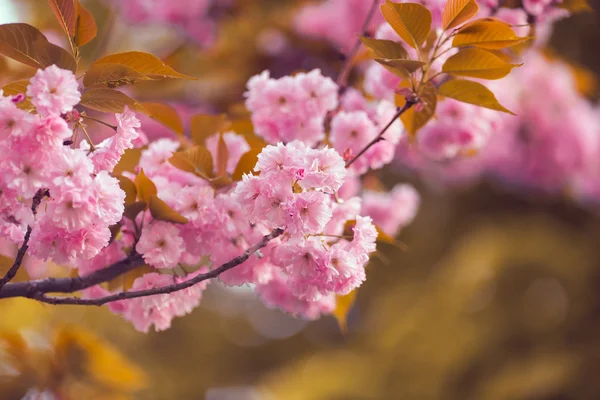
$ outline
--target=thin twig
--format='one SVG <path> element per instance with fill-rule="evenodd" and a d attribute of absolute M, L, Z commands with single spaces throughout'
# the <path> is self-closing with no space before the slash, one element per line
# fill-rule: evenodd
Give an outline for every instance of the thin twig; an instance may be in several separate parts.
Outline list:
<path fill-rule="evenodd" d="M 101 120 L 96 118 L 85 115 L 81 115 L 82 118 L 91 120 L 104 125 L 114 130 L 115 131 L 117 130 L 117 126 L 112 125 Z"/>
<path fill-rule="evenodd" d="M 21 246 L 18 250 L 17 255 L 13 264 L 2 279 L 0 279 L 0 292 L 3 287 L 15 277 L 18 271 L 21 266 L 22 262 L 28 248 L 28 244 L 31 236 L 32 230 L 32 226 L 27 226 L 26 233 L 23 242 Z M 34 216 L 37 214 L 37 210 L 43 198 L 49 196 L 49 191 L 46 189 L 39 189 L 33 198 L 31 209 Z"/>
<path fill-rule="evenodd" d="M 345 63 L 342 68 L 337 78 L 336 82 L 342 91 L 345 90 L 351 69 L 352 69 L 352 62 L 357 53 L 360 48 L 362 41 L 358 38 L 347 57 Z M 362 26 L 360 35 L 365 35 L 379 3 L 379 0 L 373 0 L 371 7 L 364 22 Z"/>
<path fill-rule="evenodd" d="M 260 242 L 247 249 L 243 254 L 233 259 L 217 268 L 206 273 L 198 275 L 191 279 L 183 282 L 162 287 L 136 291 L 122 292 L 112 295 L 95 299 L 84 299 L 73 297 L 59 298 L 61 297 L 49 297 L 42 293 L 38 293 L 32 298 L 45 303 L 56 305 L 63 304 L 100 306 L 107 303 L 116 301 L 150 296 L 160 294 L 166 294 L 179 291 L 195 285 L 203 281 L 217 277 L 222 273 L 227 271 L 241 264 L 250 258 L 250 256 L 265 246 L 272 240 L 280 236 L 284 231 L 278 228 L 274 230 L 269 234 L 264 236 Z"/>
<path fill-rule="evenodd" d="M 346 169 L 350 166 L 371 147 L 382 140 L 384 140 L 383 136 L 386 132 L 396 120 L 398 118 L 411 107 L 416 104 L 416 101 L 411 99 L 407 99 L 403 107 L 399 109 L 388 123 L 371 142 L 368 143 L 359 153 L 346 163 Z"/>

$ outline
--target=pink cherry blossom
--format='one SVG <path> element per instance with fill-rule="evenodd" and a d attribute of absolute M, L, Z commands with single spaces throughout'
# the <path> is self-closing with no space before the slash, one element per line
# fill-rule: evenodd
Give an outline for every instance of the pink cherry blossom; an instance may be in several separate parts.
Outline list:
<path fill-rule="evenodd" d="M 33 78 L 31 78 L 29 86 L 27 88 L 27 96 L 31 97 L 31 101 L 37 109 L 38 113 L 50 115 L 63 114 L 72 110 L 74 105 L 78 104 L 81 96 L 78 90 L 78 85 L 74 74 L 70 71 L 61 69 L 54 65 L 52 65 L 43 70 L 38 70 Z"/>

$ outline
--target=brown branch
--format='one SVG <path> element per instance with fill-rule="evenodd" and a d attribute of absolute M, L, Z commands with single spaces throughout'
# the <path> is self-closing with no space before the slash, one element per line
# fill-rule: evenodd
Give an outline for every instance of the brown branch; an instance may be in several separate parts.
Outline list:
<path fill-rule="evenodd" d="M 2 279 L 0 279 L 0 291 L 2 291 L 2 288 L 15 277 L 18 271 L 21 266 L 22 262 L 28 248 L 28 244 L 31 236 L 32 230 L 31 226 L 27 226 L 26 234 L 25 234 L 23 242 L 21 246 L 18 250 L 17 255 L 13 264 Z M 49 191 L 46 189 L 39 189 L 33 198 L 31 209 L 34 216 L 37 214 L 37 210 L 43 198 L 49 196 Z"/>
<path fill-rule="evenodd" d="M 368 143 L 359 153 L 346 163 L 346 169 L 350 166 L 361 156 L 370 148 L 377 143 L 384 140 L 383 136 L 386 132 L 396 120 L 398 118 L 405 112 L 418 102 L 418 99 L 407 99 L 406 102 L 402 108 L 400 108 L 388 123 L 371 142 Z"/>
<path fill-rule="evenodd" d="M 36 298 L 39 294 L 50 293 L 73 293 L 88 288 L 92 286 L 112 280 L 121 275 L 139 267 L 145 264 L 142 256 L 134 252 L 125 259 L 115 263 L 105 268 L 88 275 L 82 277 L 66 278 L 50 278 L 25 282 L 14 283 L 10 283 L 0 289 L 0 299 L 5 298 L 23 297 L 28 298 Z"/>
<path fill-rule="evenodd" d="M 342 68 L 337 78 L 336 82 L 342 91 L 345 90 L 352 66 L 352 62 L 357 53 L 361 45 L 361 41 L 359 37 L 355 43 L 350 52 L 347 56 L 345 63 Z M 360 35 L 366 35 L 368 27 L 376 11 L 379 0 L 373 0 L 371 7 L 364 22 L 362 26 Z"/>
<path fill-rule="evenodd" d="M 136 291 L 123 292 L 101 298 L 93 299 L 84 299 L 73 297 L 67 297 L 63 298 L 57 297 L 48 297 L 43 292 L 39 292 L 32 297 L 38 301 L 55 305 L 63 304 L 78 305 L 87 305 L 100 306 L 107 303 L 116 301 L 176 292 L 187 288 L 206 280 L 218 277 L 222 273 L 231 269 L 241 264 L 250 258 L 256 252 L 267 245 L 269 241 L 280 236 L 284 231 L 278 228 L 274 230 L 269 234 L 264 236 L 261 241 L 249 248 L 241 255 L 207 273 L 198 275 L 191 279 L 183 282 L 162 287 Z"/>

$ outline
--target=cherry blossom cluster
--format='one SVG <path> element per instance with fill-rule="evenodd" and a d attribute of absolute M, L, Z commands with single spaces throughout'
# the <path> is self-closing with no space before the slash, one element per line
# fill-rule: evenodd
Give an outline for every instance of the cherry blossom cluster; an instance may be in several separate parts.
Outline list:
<path fill-rule="evenodd" d="M 21 95 L 0 98 L 0 116 L 2 129 L 0 139 L 0 150 L 5 156 L 0 162 L 0 228 L 4 236 L 17 244 L 22 243 L 28 226 L 33 229 L 29 249 L 30 254 L 38 258 L 65 264 L 94 257 L 107 245 L 111 236 L 109 227 L 122 219 L 124 195 L 116 179 L 110 176 L 107 171 L 95 171 L 94 163 L 85 150 L 74 149 L 67 145 L 74 134 L 62 114 L 71 112 L 80 99 L 74 74 L 51 65 L 44 70 L 39 70 L 31 80 L 26 92 L 37 111 L 36 115 L 16 107 L 25 97 Z M 31 208 L 31 201 L 38 191 L 48 191 L 49 195 L 38 209 L 35 218 Z"/>
<path fill-rule="evenodd" d="M 246 106 L 252 113 L 252 121 L 257 134 L 265 138 L 269 143 L 288 142 L 295 140 L 299 140 L 310 146 L 314 145 L 325 138 L 325 131 L 324 122 L 328 112 L 332 111 L 338 106 L 338 87 L 331 79 L 323 76 L 319 70 L 314 70 L 309 73 L 300 73 L 294 76 L 285 76 L 279 79 L 271 79 L 268 70 L 249 79 Z"/>

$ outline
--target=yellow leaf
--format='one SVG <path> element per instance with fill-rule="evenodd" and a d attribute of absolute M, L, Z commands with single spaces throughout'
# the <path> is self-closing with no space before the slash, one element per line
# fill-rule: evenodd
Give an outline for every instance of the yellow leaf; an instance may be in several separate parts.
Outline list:
<path fill-rule="evenodd" d="M 568 11 L 572 14 L 576 14 L 586 12 L 592 12 L 593 9 L 586 0 L 563 0 L 562 2 L 556 5 L 556 7 L 564 9 Z"/>
<path fill-rule="evenodd" d="M 102 64 L 92 65 L 83 78 L 84 87 L 105 86 L 109 88 L 113 88 L 146 80 L 151 80 L 147 76 L 126 65 L 111 63 L 106 63 Z"/>
<path fill-rule="evenodd" d="M 42 69 L 54 64 L 61 68 L 70 70 L 75 72 L 77 65 L 75 59 L 67 51 L 60 47 L 50 43 L 44 35 L 36 28 L 30 25 L 23 23 L 13 23 L 9 24 L 0 25 L 0 53 L 17 61 L 32 67 Z"/>
<path fill-rule="evenodd" d="M 117 176 L 119 183 L 120 188 L 124 191 L 126 195 L 125 200 L 125 205 L 131 204 L 135 202 L 137 197 L 137 190 L 135 185 L 133 181 L 128 178 L 124 176 Z"/>
<path fill-rule="evenodd" d="M 451 29 L 467 21 L 476 15 L 479 9 L 477 3 L 473 0 L 448 0 L 443 11 L 442 18 L 442 26 L 444 30 Z"/>
<path fill-rule="evenodd" d="M 480 21 L 470 24 L 459 31 L 457 35 L 454 37 L 452 45 L 455 47 L 472 46 L 492 50 L 496 50 L 512 46 L 530 39 L 529 37 L 520 37 L 516 36 L 513 30 L 505 23 L 493 20 L 480 20 Z"/>
<path fill-rule="evenodd" d="M 90 333 L 80 328 L 73 326 L 63 326 L 55 333 L 54 344 L 55 361 L 61 370 L 74 375 L 82 374 L 81 379 L 104 385 L 111 390 L 131 392 L 141 389 L 146 386 L 146 378 L 142 370 L 132 364 L 108 343 L 102 341 Z"/>
<path fill-rule="evenodd" d="M 4 276 L 12 266 L 14 263 L 14 259 L 1 254 L 0 255 L 0 277 Z M 24 282 L 29 280 L 29 276 L 22 264 L 16 275 L 11 282 Z"/>
<path fill-rule="evenodd" d="M 217 146 L 217 151 L 216 170 L 217 176 L 222 177 L 227 176 L 227 167 L 229 156 L 229 152 L 226 144 L 223 137 L 223 134 L 220 133 Z"/>
<path fill-rule="evenodd" d="M 187 172 L 190 172 L 204 178 L 208 178 L 212 176 L 213 168 L 213 163 L 212 156 L 209 150 L 202 146 L 195 146 L 193 147 L 173 154 L 173 155 L 168 161 L 173 165 L 178 168 Z"/>
<path fill-rule="evenodd" d="M 439 95 L 452 98 L 456 100 L 486 108 L 487 108 L 515 115 L 511 111 L 502 106 L 498 101 L 493 93 L 486 87 L 479 83 L 471 81 L 458 79 L 456 80 L 451 80 L 444 83 L 438 88 L 438 93 Z"/>
<path fill-rule="evenodd" d="M 19 94 L 26 94 L 27 88 L 29 84 L 29 80 L 19 80 L 17 81 L 11 82 L 3 86 L 2 90 L 5 96 L 13 96 Z M 29 98 L 27 98 L 22 102 L 16 105 L 21 109 L 27 110 L 33 108 L 33 104 L 31 103 Z"/>
<path fill-rule="evenodd" d="M 405 59 L 375 59 L 375 61 L 382 65 L 391 72 L 398 76 L 406 78 L 410 78 L 411 74 L 417 70 L 425 65 L 425 63 L 420 61 Z"/>
<path fill-rule="evenodd" d="M 68 36 L 73 47 L 77 47 L 85 44 L 94 39 L 97 33 L 97 27 L 94 19 L 90 12 L 83 7 L 78 0 L 49 0 L 49 3 L 62 28 Z"/>
<path fill-rule="evenodd" d="M 183 135 L 184 131 L 183 125 L 181 119 L 178 114 L 176 110 L 172 107 L 168 105 L 160 103 L 141 103 L 144 109 L 148 111 L 148 115 L 176 133 L 181 136 Z"/>
<path fill-rule="evenodd" d="M 386 20 L 401 38 L 410 46 L 416 49 L 420 48 L 427 38 L 431 29 L 432 16 L 429 10 L 425 7 L 416 3 L 393 3 L 388 0 L 381 7 L 382 14 Z"/>
<path fill-rule="evenodd" d="M 267 144 L 263 138 L 255 134 L 253 125 L 251 119 L 247 118 L 248 119 L 243 119 L 235 120 L 231 122 L 231 129 L 236 133 L 244 137 L 244 138 L 251 148 L 264 148 Z"/>
<path fill-rule="evenodd" d="M 115 177 L 119 175 L 126 171 L 129 172 L 134 173 L 141 157 L 142 149 L 138 148 L 131 149 L 126 149 L 120 159 L 118 163 L 113 170 L 112 173 Z"/>
<path fill-rule="evenodd" d="M 97 33 L 97 26 L 92 14 L 86 9 L 81 5 L 79 0 L 75 0 L 77 4 L 77 19 L 76 24 L 77 30 L 75 35 L 73 38 L 76 46 L 80 46 L 84 45 L 88 43 L 96 37 Z"/>
<path fill-rule="evenodd" d="M 157 189 L 154 183 L 147 177 L 142 169 L 136 177 L 134 182 L 137 192 L 138 199 L 145 202 L 149 204 L 152 197 L 157 195 Z"/>
<path fill-rule="evenodd" d="M 499 79 L 509 74 L 512 69 L 523 64 L 514 64 L 508 63 L 497 56 L 485 50 L 474 48 L 466 48 L 451 56 L 444 64 L 442 68 L 442 72 L 454 75 L 494 80 Z"/>
<path fill-rule="evenodd" d="M 148 113 L 140 103 L 123 93 L 115 90 L 104 88 L 91 88 L 82 93 L 80 104 L 85 107 L 98 111 L 112 113 L 121 113 L 124 111 L 124 107 L 127 106 L 135 111 Z"/>
<path fill-rule="evenodd" d="M 171 78 L 180 79 L 197 80 L 197 78 L 192 77 L 179 73 L 167 65 L 155 56 L 149 53 L 135 51 L 130 52 L 118 53 L 105 56 L 92 64 L 95 65 L 110 63 L 111 64 L 121 64 L 129 67 L 151 79 L 156 79 Z"/>
<path fill-rule="evenodd" d="M 372 51 L 378 58 L 395 59 L 408 59 L 408 54 L 406 50 L 400 42 L 396 42 L 391 40 L 386 40 L 370 38 L 362 36 L 361 35 L 360 39 L 364 45 Z"/>
<path fill-rule="evenodd" d="M 407 132 L 413 137 L 417 134 L 417 131 L 425 125 L 434 115 L 437 103 L 437 89 L 430 81 L 420 87 L 418 94 L 423 107 L 418 111 L 416 110 L 416 106 L 411 107 L 401 115 L 401 119 Z M 404 104 L 405 100 L 403 96 L 396 96 L 396 105 L 401 108 Z"/>
<path fill-rule="evenodd" d="M 258 159 L 258 155 L 262 152 L 262 148 L 252 148 L 241 156 L 240 160 L 235 168 L 235 170 L 231 176 L 234 181 L 241 181 L 243 175 L 251 173 L 255 166 Z"/>
<path fill-rule="evenodd" d="M 174 210 L 166 203 L 160 199 L 155 195 L 150 198 L 149 208 L 151 214 L 154 219 L 159 220 L 176 223 L 184 224 L 188 222 L 188 219 L 180 214 Z"/>
<path fill-rule="evenodd" d="M 341 295 L 336 296 L 336 307 L 332 314 L 336 319 L 340 328 L 343 333 L 347 333 L 347 317 L 355 302 L 356 298 L 357 290 L 353 290 L 353 291 L 346 295 L 339 296 Z"/>
<path fill-rule="evenodd" d="M 204 146 L 207 138 L 217 133 L 223 132 L 230 128 L 230 124 L 227 120 L 226 115 L 223 114 L 219 115 L 212 115 L 196 114 L 191 119 L 191 135 L 192 139 L 195 144 Z"/>

